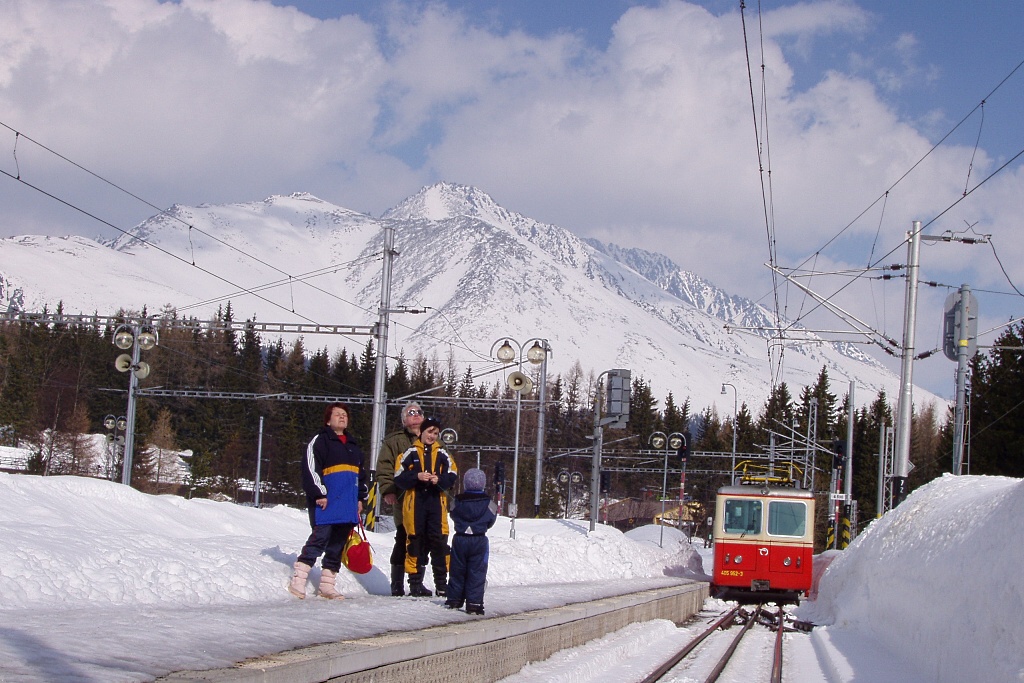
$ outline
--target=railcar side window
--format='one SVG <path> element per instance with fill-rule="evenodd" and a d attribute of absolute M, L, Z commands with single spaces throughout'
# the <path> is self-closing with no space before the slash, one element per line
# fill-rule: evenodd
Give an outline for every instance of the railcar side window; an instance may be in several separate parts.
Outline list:
<path fill-rule="evenodd" d="M 772 535 L 801 537 L 805 534 L 807 510 L 806 506 L 803 502 L 780 501 L 769 501 L 768 533 Z"/>
<path fill-rule="evenodd" d="M 725 514 L 724 529 L 726 533 L 758 534 L 761 530 L 762 504 L 760 500 L 728 499 L 725 503 Z"/>

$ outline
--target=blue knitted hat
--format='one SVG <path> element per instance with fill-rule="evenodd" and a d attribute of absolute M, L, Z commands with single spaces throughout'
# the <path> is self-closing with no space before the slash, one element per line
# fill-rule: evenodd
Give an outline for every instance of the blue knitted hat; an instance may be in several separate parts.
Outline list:
<path fill-rule="evenodd" d="M 467 491 L 484 491 L 486 486 L 487 480 L 486 474 L 480 469 L 476 468 L 471 468 L 464 474 L 464 489 Z"/>

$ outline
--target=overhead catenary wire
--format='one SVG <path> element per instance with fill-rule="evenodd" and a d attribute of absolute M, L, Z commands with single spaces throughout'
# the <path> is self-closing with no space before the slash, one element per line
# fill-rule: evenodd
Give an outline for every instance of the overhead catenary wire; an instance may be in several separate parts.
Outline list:
<path fill-rule="evenodd" d="M 973 168 L 974 162 L 980 143 L 981 136 L 984 125 L 984 110 L 985 100 L 982 100 L 980 107 L 980 118 L 977 137 L 975 143 L 970 162 L 968 166 L 967 175 L 965 182 L 964 194 L 966 195 L 969 186 L 971 173 Z"/>
<path fill-rule="evenodd" d="M 268 286 L 246 287 L 238 284 L 208 268 L 203 268 L 195 262 L 195 250 L 191 233 L 195 231 L 236 252 L 284 275 L 288 284 L 299 281 L 312 289 L 375 316 L 377 310 L 368 308 L 315 285 L 300 277 L 295 276 L 242 249 L 199 228 L 181 218 L 100 175 L 40 142 L 0 121 L 0 126 L 9 130 L 15 134 L 15 160 L 17 165 L 16 147 L 18 139 L 23 138 L 51 154 L 113 188 L 157 211 L 161 215 L 178 222 L 187 227 L 191 260 L 181 257 L 86 210 L 22 178 L 19 166 L 15 175 L 0 169 L 0 173 L 94 220 L 155 249 L 159 252 L 172 257 L 236 288 L 238 293 L 250 294 L 261 300 L 310 322 L 320 324 L 315 320 L 297 312 L 294 305 L 294 291 L 291 297 L 291 307 L 279 304 L 256 293 Z M 479 357 L 479 352 L 468 347 L 459 336 L 461 345 L 429 333 L 420 333 L 426 337 L 442 343 L 462 348 Z M 417 329 L 397 321 L 392 321 L 395 325 L 413 332 Z M 361 345 L 360 341 L 342 334 L 350 341 Z M 381 258 L 381 254 L 376 254 L 365 259 Z M 194 304 L 185 306 L 180 309 L 194 308 Z M 360 264 L 361 260 L 357 259 L 350 264 Z M 219 297 L 212 302 L 227 298 Z M 398 359 L 389 355 L 392 360 Z"/>
<path fill-rule="evenodd" d="M 1002 171 L 1024 154 L 1023 148 L 1012 157 L 963 195 L 959 197 L 934 217 L 922 224 L 921 230 L 924 230 Z M 875 268 L 905 245 L 910 237 L 905 237 L 902 241 L 880 257 L 873 263 L 869 263 L 869 268 Z M 864 275 L 852 278 L 832 293 L 828 298 L 833 297 L 864 277 Z M 801 317 L 806 317 L 823 305 L 819 303 Z M 791 321 L 789 327 L 796 325 L 800 320 Z M 807 264 L 807 258 L 801 265 Z M 1017 289 L 1011 282 L 1011 286 Z"/>
<path fill-rule="evenodd" d="M 818 254 L 833 243 L 855 224 L 879 202 L 887 200 L 890 193 L 908 177 L 967 121 L 1024 65 L 1023 59 L 976 105 L 968 112 L 938 141 L 934 144 L 901 175 L 883 191 L 881 195 L 872 202 L 815 251 L 814 254 Z M 886 258 L 904 243 L 900 244 L 881 258 Z M 800 265 L 804 265 L 812 257 L 808 256 Z M 963 197 L 971 193 L 965 189 Z M 952 208 L 955 203 L 948 208 Z M 939 214 L 936 219 L 943 214 Z"/>
<path fill-rule="evenodd" d="M 865 215 L 882 201 L 882 216 L 890 194 L 930 156 L 952 136 L 976 112 L 980 110 L 984 115 L 984 107 L 999 90 L 1024 66 L 1024 60 L 1013 67 L 987 95 L 955 124 L 940 140 L 933 145 L 879 196 L 817 249 L 801 261 L 797 268 L 801 268 L 817 259 L 820 254 L 837 240 Z M 930 225 L 968 196 L 1020 157 L 1024 150 L 1020 151 L 972 188 L 966 188 L 958 200 L 953 202 L 944 210 L 925 223 L 924 227 Z M 877 259 L 872 260 L 877 240 L 876 234 L 876 243 L 873 244 L 868 266 L 872 268 L 906 245 L 906 239 L 902 240 L 890 250 Z M 807 311 L 803 311 L 790 322 L 789 329 L 796 325 L 820 308 L 822 304 L 818 303 Z M 833 297 L 854 283 L 859 278 L 853 278 L 826 298 Z M 772 295 L 777 296 L 777 283 L 773 283 Z M 1009 281 L 1009 277 L 1000 261 L 1000 267 Z M 1011 281 L 1011 288 L 1018 289 Z M 967 177 L 969 186 L 970 170 Z M 978 142 L 981 133 L 979 127 Z"/>
<path fill-rule="evenodd" d="M 1009 285 L 1013 288 L 1017 295 L 1024 297 L 1024 293 L 1014 284 L 997 253 L 992 237 L 990 235 L 988 242 L 991 248 L 993 255 L 997 262 Z"/>
<path fill-rule="evenodd" d="M 771 181 L 771 163 L 768 131 L 767 102 L 764 55 L 763 32 L 760 3 L 758 3 L 758 11 L 761 57 L 761 115 L 759 119 L 758 112 L 758 101 L 754 92 L 753 76 L 745 14 L 745 0 L 740 1 L 740 12 L 751 102 L 752 118 L 757 154 L 763 216 L 765 226 L 770 266 L 777 266 L 777 249 Z M 770 338 L 768 342 L 768 356 L 770 376 L 770 383 L 772 392 L 781 379 L 785 346 Z M 772 274 L 773 309 L 775 328 L 781 330 L 783 317 L 779 299 L 779 285 L 777 272 L 773 267 Z M 778 358 L 773 358 L 773 351 L 778 353 Z M 762 127 L 758 126 L 758 120 L 763 122 Z"/>
<path fill-rule="evenodd" d="M 375 254 L 371 256 L 362 257 L 346 262 L 333 263 L 298 275 L 290 275 L 285 279 L 275 280 L 250 287 L 248 291 L 261 291 L 267 289 L 271 289 L 295 282 L 304 282 L 313 278 L 335 273 L 342 268 L 359 265 L 376 260 L 380 260 L 380 254 Z M 237 291 L 181 306 L 174 306 L 178 312 L 202 307 L 229 299 L 245 292 Z M 352 304 L 341 297 L 335 296 L 338 300 Z"/>
<path fill-rule="evenodd" d="M 250 290 L 242 285 L 236 283 L 210 270 L 189 262 L 189 261 L 158 245 L 133 235 L 137 239 L 160 252 L 209 275 L 214 278 L 252 295 L 276 307 L 288 311 L 287 308 Z M 21 178 L 17 178 L 1 168 L 0 173 L 19 182 L 36 191 L 80 213 L 122 233 L 127 235 L 131 233 L 100 217 L 25 180 Z M 293 314 L 313 324 L 320 324 L 318 321 L 298 313 Z"/>

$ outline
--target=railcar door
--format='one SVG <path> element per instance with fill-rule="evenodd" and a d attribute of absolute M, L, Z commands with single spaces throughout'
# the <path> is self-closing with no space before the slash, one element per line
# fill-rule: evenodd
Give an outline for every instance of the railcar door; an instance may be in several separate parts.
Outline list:
<path fill-rule="evenodd" d="M 813 548 L 810 544 L 814 540 L 809 538 L 810 508 L 806 501 L 798 500 L 769 500 L 768 505 L 768 519 L 767 532 L 770 539 L 769 568 L 774 579 L 773 584 L 785 584 L 787 588 L 794 588 L 793 579 L 802 584 L 797 576 L 787 579 L 781 578 L 787 575 L 810 574 Z"/>

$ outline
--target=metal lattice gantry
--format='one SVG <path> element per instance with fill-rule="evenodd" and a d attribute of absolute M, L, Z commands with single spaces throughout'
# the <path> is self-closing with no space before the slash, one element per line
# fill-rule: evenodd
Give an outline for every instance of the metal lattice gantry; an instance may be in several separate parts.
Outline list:
<path fill-rule="evenodd" d="M 202 320 L 164 317 L 159 315 L 146 317 L 134 315 L 112 316 L 72 314 L 36 313 L 14 311 L 0 314 L 0 322 L 77 326 L 100 330 L 107 328 L 113 329 L 123 324 L 148 326 L 161 330 L 226 331 L 243 332 L 250 329 L 259 332 L 304 335 L 330 334 L 335 335 L 376 335 L 377 326 L 332 325 L 311 323 L 289 323 L 246 321 Z"/>

